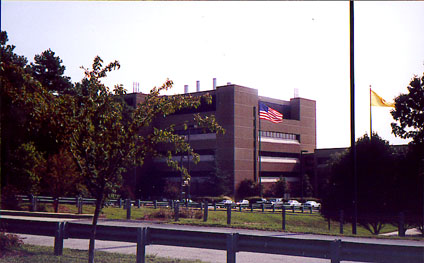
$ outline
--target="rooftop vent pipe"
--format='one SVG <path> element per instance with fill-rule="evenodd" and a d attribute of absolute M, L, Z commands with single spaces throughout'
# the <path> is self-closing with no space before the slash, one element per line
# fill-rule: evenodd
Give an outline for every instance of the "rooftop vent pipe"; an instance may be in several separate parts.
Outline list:
<path fill-rule="evenodd" d="M 196 81 L 196 92 L 200 92 L 200 81 Z"/>
<path fill-rule="evenodd" d="M 188 93 L 188 85 L 184 85 L 184 92 L 185 94 Z"/>
<path fill-rule="evenodd" d="M 216 78 L 213 78 L 213 90 L 217 89 L 216 88 Z"/>

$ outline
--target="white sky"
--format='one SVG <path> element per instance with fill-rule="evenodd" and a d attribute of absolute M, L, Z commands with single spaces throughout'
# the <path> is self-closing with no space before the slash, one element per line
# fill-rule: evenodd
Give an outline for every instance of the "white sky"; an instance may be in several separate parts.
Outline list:
<path fill-rule="evenodd" d="M 75 82 L 81 80 L 83 73 L 79 66 L 91 67 L 94 56 L 98 55 L 107 63 L 117 59 L 121 64 L 121 69 L 110 75 L 106 82 L 111 87 L 115 84 L 123 84 L 132 93 L 133 82 L 139 82 L 141 92 L 148 92 L 153 86 L 159 86 L 168 78 L 174 81 L 173 93 L 182 93 L 185 85 L 189 85 L 191 91 L 195 91 L 196 81 L 200 80 L 201 91 L 212 89 L 212 79 L 216 77 L 218 86 L 229 82 L 259 90 L 259 95 L 288 100 L 293 96 L 295 88 L 299 89 L 299 96 L 317 101 L 317 148 L 344 147 L 350 146 L 349 12 L 349 1 L 320 2 L 310 1 L 280 2 L 111 2 L 56 2 L 52 1 L 32 2 L 1 1 L 1 29 L 7 31 L 10 44 L 16 45 L 15 53 L 26 56 L 31 63 L 34 56 L 50 48 L 61 58 L 67 69 L 65 74 Z M 355 36 L 356 134 L 358 138 L 369 131 L 369 85 L 386 100 L 391 100 L 401 93 L 407 92 L 406 88 L 414 75 L 422 76 L 424 69 L 424 2 L 370 2 L 355 2 Z M 392 121 L 389 108 L 373 107 L 373 130 L 393 144 L 402 144 L 407 142 L 392 135 L 390 125 Z"/>

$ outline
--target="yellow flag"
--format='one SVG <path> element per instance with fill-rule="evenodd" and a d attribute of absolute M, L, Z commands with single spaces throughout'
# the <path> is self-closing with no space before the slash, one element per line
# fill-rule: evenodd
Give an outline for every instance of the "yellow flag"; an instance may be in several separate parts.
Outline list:
<path fill-rule="evenodd" d="M 371 94 L 370 93 L 371 99 L 370 98 L 371 106 L 389 107 L 395 107 L 395 103 L 391 102 L 388 102 L 381 97 L 376 93 L 374 91 L 370 90 Z"/>

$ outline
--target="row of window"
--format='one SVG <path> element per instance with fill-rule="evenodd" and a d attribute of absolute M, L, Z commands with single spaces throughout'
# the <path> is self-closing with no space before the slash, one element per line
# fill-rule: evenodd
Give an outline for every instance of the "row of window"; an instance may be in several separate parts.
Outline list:
<path fill-rule="evenodd" d="M 186 130 L 175 130 L 175 134 L 182 135 L 188 135 L 190 131 L 190 135 L 199 134 L 204 134 L 211 133 L 208 129 L 204 128 L 189 128 Z"/>
<path fill-rule="evenodd" d="M 293 134 L 287 133 L 278 132 L 270 131 L 260 131 L 260 136 L 263 137 L 274 138 L 288 140 L 293 140 L 300 141 L 300 135 Z"/>

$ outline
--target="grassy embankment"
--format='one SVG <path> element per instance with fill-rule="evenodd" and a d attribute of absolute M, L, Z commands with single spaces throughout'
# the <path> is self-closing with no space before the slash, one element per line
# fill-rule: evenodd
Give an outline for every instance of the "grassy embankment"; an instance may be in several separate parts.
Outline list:
<path fill-rule="evenodd" d="M 48 247 L 28 245 L 24 245 L 20 248 L 17 248 L 10 254 L 0 259 L 0 263 L 23 263 L 46 262 L 52 263 L 56 262 L 65 263 L 73 263 L 88 262 L 88 254 L 86 250 L 80 250 L 64 248 L 62 256 L 55 256 L 52 247 Z M 95 256 L 95 263 L 130 263 L 136 262 L 136 256 L 132 255 L 113 253 L 108 252 L 96 251 Z M 183 260 L 177 259 L 157 257 L 154 255 L 146 255 L 146 262 L 151 263 L 201 263 L 202 261 Z"/>
<path fill-rule="evenodd" d="M 252 213 L 249 209 L 242 212 L 232 211 L 231 225 L 227 225 L 227 215 L 225 210 L 216 210 L 218 211 L 209 210 L 208 215 L 208 221 L 204 223 L 201 217 L 204 214 L 197 209 L 188 214 L 198 218 L 182 218 L 176 223 L 172 217 L 172 211 L 168 208 L 161 208 L 155 209 L 151 207 L 143 207 L 139 208 L 133 207 L 131 213 L 131 220 L 156 220 L 167 223 L 217 227 L 226 227 L 263 230 L 276 231 L 282 231 L 282 219 L 281 210 L 274 212 L 262 212 L 258 210 Z M 322 234 L 331 235 L 339 235 L 340 231 L 340 223 L 331 221 L 329 231 L 328 226 L 328 222 L 318 213 L 314 212 L 313 214 L 296 212 L 295 214 L 289 211 L 286 214 L 286 232 Z M 102 211 L 102 217 L 109 219 L 126 219 L 126 210 L 115 207 L 105 207 Z M 60 205 L 60 212 L 64 212 L 77 213 L 76 207 L 71 205 Z M 358 225 L 358 236 L 365 236 L 369 237 L 374 236 L 369 231 Z M 382 233 L 397 231 L 397 227 L 390 225 L 386 225 L 381 232 Z M 351 224 L 344 224 L 344 233 L 348 236 L 351 232 Z M 83 213 L 93 213 L 95 208 L 91 206 L 84 206 Z M 51 207 L 47 206 L 47 211 L 52 211 Z"/>

